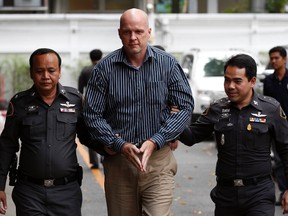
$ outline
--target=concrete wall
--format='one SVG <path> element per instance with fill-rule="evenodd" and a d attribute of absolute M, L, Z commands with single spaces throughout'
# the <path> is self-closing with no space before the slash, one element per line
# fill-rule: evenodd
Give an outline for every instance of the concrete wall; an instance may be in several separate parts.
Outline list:
<path fill-rule="evenodd" d="M 22 54 L 27 56 L 27 61 L 31 52 L 40 47 L 49 47 L 58 51 L 61 55 L 63 59 L 63 72 L 61 83 L 76 86 L 77 75 L 76 74 L 79 70 L 79 61 L 88 61 L 88 52 L 94 48 L 100 48 L 107 53 L 122 46 L 117 32 L 120 14 L 15 14 L 6 15 L 0 15 L 0 60 L 9 54 Z M 253 53 L 266 53 L 272 46 L 288 44 L 288 14 L 160 14 L 151 15 L 152 27 L 154 35 L 150 41 L 154 44 L 163 45 L 168 52 L 177 53 L 181 53 L 191 48 L 210 49 L 235 48 L 239 48 L 247 50 Z"/>

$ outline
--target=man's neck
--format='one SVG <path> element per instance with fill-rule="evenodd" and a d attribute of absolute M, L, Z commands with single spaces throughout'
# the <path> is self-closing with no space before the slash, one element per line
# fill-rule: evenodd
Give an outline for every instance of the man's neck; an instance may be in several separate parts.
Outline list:
<path fill-rule="evenodd" d="M 51 106 L 53 102 L 56 97 L 57 93 L 57 89 L 54 90 L 49 92 L 43 92 L 39 93 L 39 94 L 45 103 L 49 105 L 50 106 Z"/>
<path fill-rule="evenodd" d="M 279 69 L 274 71 L 275 75 L 277 76 L 278 80 L 282 80 L 284 77 L 286 72 L 286 68 L 284 67 L 283 67 L 279 68 Z"/>

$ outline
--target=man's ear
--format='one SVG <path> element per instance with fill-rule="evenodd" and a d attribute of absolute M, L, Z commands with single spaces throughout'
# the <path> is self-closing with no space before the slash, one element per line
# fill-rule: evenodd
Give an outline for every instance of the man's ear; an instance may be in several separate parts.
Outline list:
<path fill-rule="evenodd" d="M 254 87 L 256 83 L 257 78 L 255 76 L 254 77 L 253 76 L 251 80 L 250 80 L 252 88 L 253 87 Z"/>

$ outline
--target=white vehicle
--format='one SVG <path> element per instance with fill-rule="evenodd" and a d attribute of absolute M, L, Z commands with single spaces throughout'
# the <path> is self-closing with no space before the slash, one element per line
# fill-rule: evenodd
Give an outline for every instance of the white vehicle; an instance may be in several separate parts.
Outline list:
<path fill-rule="evenodd" d="M 224 66 L 227 59 L 234 55 L 242 53 L 252 55 L 241 50 L 211 50 L 213 51 L 193 49 L 183 54 L 182 60 L 180 62 L 182 67 L 188 78 L 194 99 L 194 109 L 192 119 L 194 122 L 200 114 L 215 100 L 219 99 L 226 96 L 224 89 Z M 253 58 L 258 62 L 257 59 Z"/>

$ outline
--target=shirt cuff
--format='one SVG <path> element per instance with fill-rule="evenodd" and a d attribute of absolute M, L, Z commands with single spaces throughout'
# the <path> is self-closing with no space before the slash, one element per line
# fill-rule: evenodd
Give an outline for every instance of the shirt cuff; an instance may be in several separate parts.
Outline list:
<path fill-rule="evenodd" d="M 117 139 L 116 139 L 113 146 L 114 150 L 115 151 L 119 153 L 121 152 L 122 146 L 126 143 L 123 139 L 119 138 Z"/>
<path fill-rule="evenodd" d="M 163 136 L 159 133 L 158 133 L 154 135 L 150 138 L 151 140 L 152 138 L 153 142 L 154 140 L 157 146 L 157 150 L 161 149 L 166 143 L 166 141 Z"/>
<path fill-rule="evenodd" d="M 6 182 L 7 176 L 6 178 L 4 177 L 5 178 L 0 178 L 0 191 L 5 191 Z"/>

